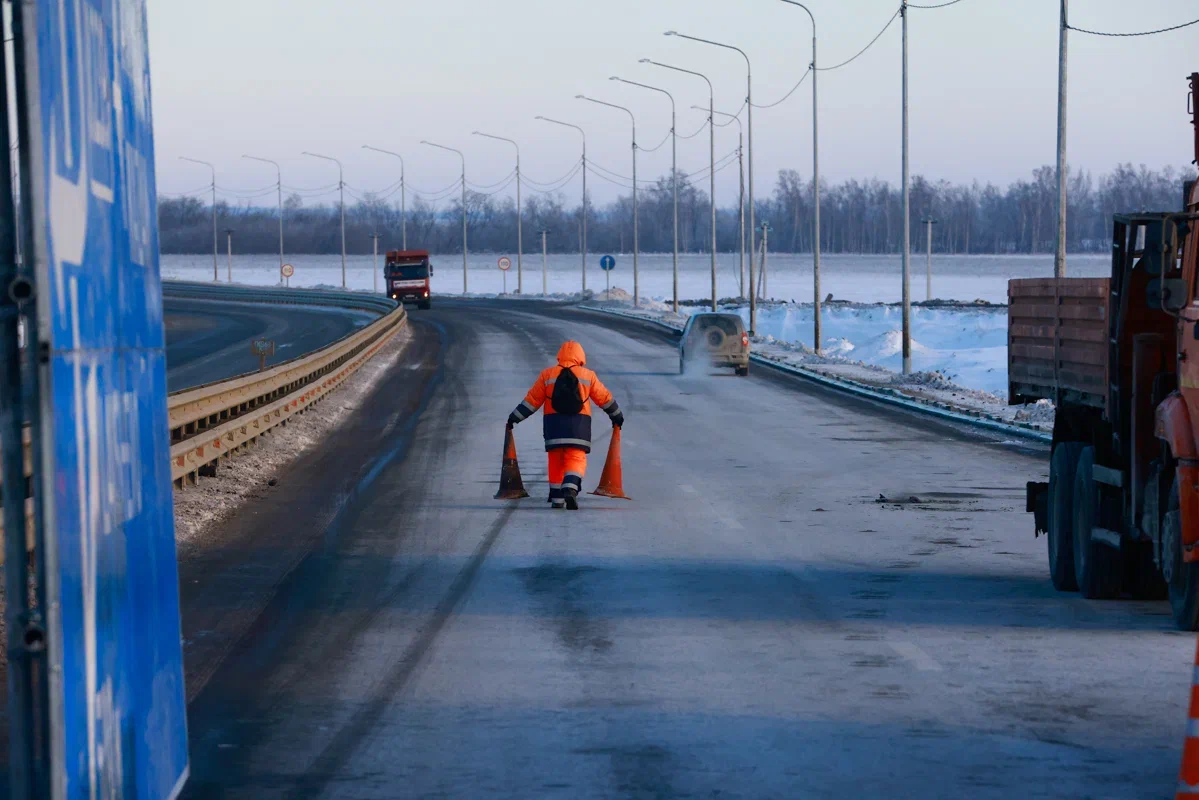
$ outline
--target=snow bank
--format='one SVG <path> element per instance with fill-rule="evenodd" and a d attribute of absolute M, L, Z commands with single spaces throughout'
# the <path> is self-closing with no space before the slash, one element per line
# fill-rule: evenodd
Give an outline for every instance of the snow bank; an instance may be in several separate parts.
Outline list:
<path fill-rule="evenodd" d="M 913 306 L 911 312 L 913 369 L 920 372 L 937 372 L 959 385 L 998 394 L 1007 393 L 1007 322 L 1006 307 L 967 304 L 937 305 Z M 823 352 L 827 355 L 875 365 L 897 372 L 902 369 L 902 308 L 893 305 L 845 303 L 832 303 L 822 307 Z M 759 305 L 755 333 L 779 340 L 812 343 L 814 335 L 814 310 L 811 304 L 774 303 Z M 723 306 L 722 310 L 738 313 L 748 325 L 749 311 L 748 306 Z"/>

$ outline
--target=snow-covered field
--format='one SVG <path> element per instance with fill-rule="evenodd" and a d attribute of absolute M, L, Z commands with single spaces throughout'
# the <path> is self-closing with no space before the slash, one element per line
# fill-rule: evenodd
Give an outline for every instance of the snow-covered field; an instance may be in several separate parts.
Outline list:
<path fill-rule="evenodd" d="M 933 297 L 965 301 L 1005 302 L 1008 278 L 1052 276 L 1052 254 L 1029 256 L 933 256 Z M 901 259 L 897 256 L 822 255 L 822 294 L 863 303 L 898 302 L 901 298 Z M 781 254 L 768 257 L 767 295 L 783 301 L 812 302 L 812 257 L 807 254 Z M 319 255 L 288 255 L 287 260 L 297 269 L 290 285 L 309 288 L 320 284 L 341 286 L 341 256 Z M 666 300 L 672 293 L 672 258 L 670 254 L 644 254 L 639 257 L 639 295 Z M 689 254 L 680 256 L 680 299 L 710 298 L 710 256 Z M 234 282 L 273 286 L 279 282 L 278 255 L 237 256 L 231 262 Z M 575 293 L 582 288 L 580 255 L 550 255 L 546 272 L 548 293 Z M 500 293 L 504 277 L 497 267 L 498 254 L 470 255 L 467 288 L 473 293 Z M 212 280 L 212 255 L 163 255 L 163 277 L 203 281 Z M 442 294 L 462 293 L 462 257 L 447 255 L 434 257 L 433 291 Z M 377 275 L 371 255 L 347 257 L 347 286 L 352 289 L 373 289 Z M 718 296 L 739 296 L 739 255 L 718 254 Z M 1071 255 L 1067 263 L 1071 276 L 1102 276 L 1110 271 L 1110 257 L 1099 255 Z M 541 254 L 525 254 L 523 265 L 525 294 L 542 292 Z M 913 254 L 911 282 L 912 301 L 925 300 L 925 258 Z M 617 265 L 611 276 L 613 285 L 633 289 L 632 256 L 615 254 Z M 588 255 L 587 289 L 601 292 L 606 284 L 597 253 Z M 226 281 L 227 261 L 223 252 L 218 259 L 219 280 Z M 516 263 L 508 273 L 508 291 L 515 292 L 517 284 Z"/>

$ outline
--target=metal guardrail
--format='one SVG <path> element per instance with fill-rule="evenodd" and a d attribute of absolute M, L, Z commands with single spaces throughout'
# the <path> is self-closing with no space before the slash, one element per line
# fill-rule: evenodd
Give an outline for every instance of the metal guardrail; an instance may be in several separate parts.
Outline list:
<path fill-rule="evenodd" d="M 381 348 L 407 321 L 406 311 L 394 306 L 391 312 L 365 328 L 308 355 L 285 362 L 260 373 L 252 373 L 174 393 L 168 399 L 171 440 L 170 450 L 172 477 L 178 486 L 194 484 L 199 477 L 213 469 L 216 462 L 252 443 L 262 434 L 308 408 L 338 386 Z"/>
<path fill-rule="evenodd" d="M 200 476 L 215 474 L 216 462 L 226 459 L 327 396 L 392 339 L 408 321 L 404 308 L 389 298 L 351 292 L 262 288 L 176 282 L 163 282 L 163 296 L 241 303 L 262 303 L 347 308 L 378 312 L 381 318 L 329 345 L 261 372 L 250 373 L 172 393 L 168 396 L 171 472 L 176 486 L 194 485 Z M 24 491 L 27 521 L 32 519 L 32 464 L 28 428 L 24 435 L 26 485 Z M 6 499 L 5 487 L 0 485 L 0 504 Z M 32 530 L 27 528 L 27 540 L 32 547 Z M 4 528 L 0 522 L 0 543 Z"/>

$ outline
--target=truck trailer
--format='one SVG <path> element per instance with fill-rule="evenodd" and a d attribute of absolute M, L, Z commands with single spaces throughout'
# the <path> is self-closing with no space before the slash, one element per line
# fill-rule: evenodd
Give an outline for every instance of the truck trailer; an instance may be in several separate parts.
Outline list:
<path fill-rule="evenodd" d="M 1028 482 L 1026 510 L 1034 514 L 1036 533 L 1046 532 L 1050 578 L 1059 591 L 1078 591 L 1086 598 L 1112 598 L 1126 593 L 1140 599 L 1169 599 L 1177 626 L 1185 631 L 1199 628 L 1199 183 L 1191 179 L 1183 188 L 1182 211 L 1114 215 L 1111 278 L 1016 279 L 1009 282 L 1009 403 L 1049 400 L 1056 405 L 1048 482 Z M 1192 124 L 1196 125 L 1195 156 L 1199 164 L 1199 72 L 1190 75 Z"/>

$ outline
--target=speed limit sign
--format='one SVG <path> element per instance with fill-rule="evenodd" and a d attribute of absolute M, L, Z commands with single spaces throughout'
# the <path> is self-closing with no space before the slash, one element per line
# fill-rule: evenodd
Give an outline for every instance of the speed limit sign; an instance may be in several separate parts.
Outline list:
<path fill-rule="evenodd" d="M 509 270 L 512 264 L 511 259 L 505 256 L 498 259 L 498 265 L 499 269 L 505 271 Z"/>
<path fill-rule="evenodd" d="M 283 264 L 281 267 L 281 273 L 282 277 L 287 278 L 291 278 L 294 274 L 294 267 L 290 264 Z"/>

